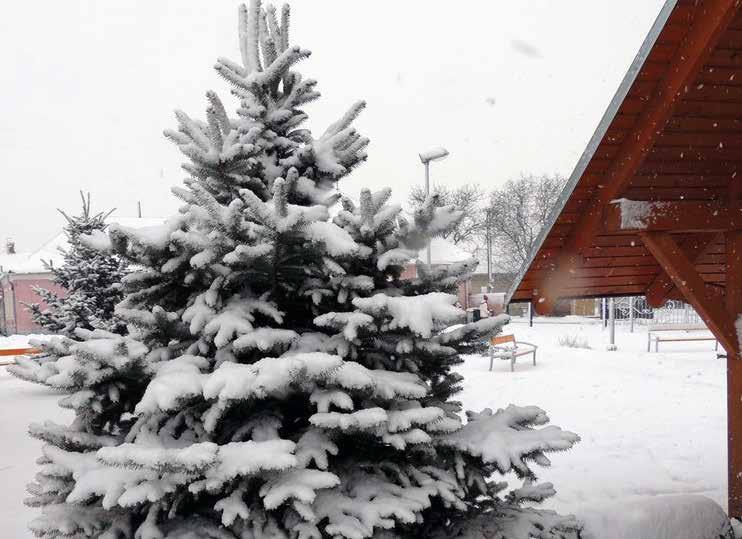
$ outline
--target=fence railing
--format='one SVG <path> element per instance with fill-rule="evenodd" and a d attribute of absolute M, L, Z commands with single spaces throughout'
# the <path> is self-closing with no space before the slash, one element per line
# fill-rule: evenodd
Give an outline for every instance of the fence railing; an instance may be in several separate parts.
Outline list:
<path fill-rule="evenodd" d="M 701 318 L 692 306 L 682 301 L 670 300 L 661 308 L 656 309 L 650 307 L 643 296 L 635 296 L 635 297 L 615 298 L 613 302 L 616 324 L 620 326 L 649 325 L 661 324 L 665 325 L 680 324 L 686 325 L 691 324 L 705 324 Z M 609 316 L 609 301 L 603 301 L 603 317 L 607 320 Z"/>

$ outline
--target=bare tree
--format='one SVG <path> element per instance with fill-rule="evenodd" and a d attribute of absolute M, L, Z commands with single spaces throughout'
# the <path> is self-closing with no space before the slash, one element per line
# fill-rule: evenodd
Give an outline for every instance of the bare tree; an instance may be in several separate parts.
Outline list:
<path fill-rule="evenodd" d="M 475 252 L 485 226 L 482 207 L 486 198 L 485 193 L 479 184 L 472 183 L 453 188 L 443 185 L 434 186 L 431 194 L 437 197 L 437 205 L 442 206 L 453 206 L 464 212 L 464 217 L 454 229 L 444 237 L 468 251 Z M 420 186 L 414 186 L 410 193 L 408 199 L 411 206 L 416 207 L 420 206 L 425 200 L 425 190 Z"/>
<path fill-rule="evenodd" d="M 521 175 L 518 179 L 508 181 L 502 187 L 491 192 L 485 211 L 485 238 L 488 231 L 493 245 L 493 265 L 503 271 L 514 271 L 526 262 L 540 232 L 547 220 L 567 180 L 558 175 L 548 176 Z"/>

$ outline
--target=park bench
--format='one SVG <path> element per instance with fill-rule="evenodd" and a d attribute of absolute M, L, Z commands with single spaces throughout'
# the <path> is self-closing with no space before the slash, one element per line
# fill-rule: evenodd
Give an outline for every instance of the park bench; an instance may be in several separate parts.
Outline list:
<path fill-rule="evenodd" d="M 511 335 L 505 335 L 492 337 L 489 342 L 490 346 L 490 372 L 493 369 L 494 359 L 510 360 L 511 364 L 511 371 L 514 371 L 515 362 L 517 358 L 525 355 L 532 354 L 533 358 L 533 365 L 536 366 L 536 354 L 537 346 L 533 344 L 520 341 L 516 341 L 515 336 Z"/>
<path fill-rule="evenodd" d="M 693 333 L 700 331 L 708 331 L 708 328 L 702 324 L 667 324 L 663 325 L 657 325 L 649 326 L 648 331 L 648 340 L 647 351 L 650 352 L 653 340 L 655 344 L 655 352 L 658 352 L 659 342 L 681 342 L 704 341 L 715 341 L 715 350 L 718 350 L 718 340 L 713 335 Z"/>
<path fill-rule="evenodd" d="M 0 349 L 0 366 L 10 365 L 15 363 L 14 356 L 23 355 L 27 355 L 36 354 L 42 352 L 42 350 L 38 348 L 30 348 L 25 348 Z M 2 359 L 9 357 L 11 359 Z"/>

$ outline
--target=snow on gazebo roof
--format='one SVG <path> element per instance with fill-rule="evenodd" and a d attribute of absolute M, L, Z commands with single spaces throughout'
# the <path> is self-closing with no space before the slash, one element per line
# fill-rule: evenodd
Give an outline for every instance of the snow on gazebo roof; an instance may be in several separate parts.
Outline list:
<path fill-rule="evenodd" d="M 35 251 L 28 253 L 20 253 L 11 255 L 5 254 L 0 254 L 0 274 L 7 273 L 25 274 L 42 273 L 48 272 L 44 262 L 48 262 L 55 266 L 63 264 L 63 256 L 59 249 L 65 250 L 68 245 L 67 238 L 64 232 L 60 232 Z M 161 218 L 116 217 L 112 217 L 107 221 L 111 224 L 116 223 L 126 227 L 139 228 L 161 224 L 166 220 Z"/>

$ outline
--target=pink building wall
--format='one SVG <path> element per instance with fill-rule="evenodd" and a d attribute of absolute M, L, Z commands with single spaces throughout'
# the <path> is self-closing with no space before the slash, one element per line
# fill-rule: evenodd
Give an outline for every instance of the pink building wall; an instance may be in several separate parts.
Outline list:
<path fill-rule="evenodd" d="M 43 306 L 45 305 L 38 295 L 32 289 L 37 286 L 51 290 L 64 297 L 64 289 L 54 284 L 48 274 L 6 274 L 0 281 L 0 324 L 0 333 L 15 334 L 42 333 L 42 329 L 33 323 L 31 316 L 24 304 L 39 303 Z M 457 294 L 460 305 L 464 308 L 470 307 L 467 303 L 471 292 L 469 280 L 459 284 Z M 411 279 L 417 276 L 416 266 L 413 262 L 406 266 L 400 278 Z"/>
<path fill-rule="evenodd" d="M 44 303 L 38 295 L 32 289 L 37 286 L 51 290 L 62 296 L 66 293 L 64 289 L 53 283 L 47 274 L 7 274 L 0 281 L 0 294 L 2 294 L 2 309 L 0 309 L 0 330 L 10 334 L 19 333 L 17 334 L 39 333 L 44 331 L 33 322 L 30 314 L 24 304 L 40 303 L 44 307 Z"/>
<path fill-rule="evenodd" d="M 469 297 L 471 292 L 470 287 L 470 282 L 469 280 L 459 283 L 457 293 L 458 301 L 462 308 L 466 309 L 471 306 L 468 305 Z M 412 279 L 417 277 L 417 268 L 416 264 L 411 262 L 406 265 L 404 270 L 400 276 L 401 279 Z"/>

